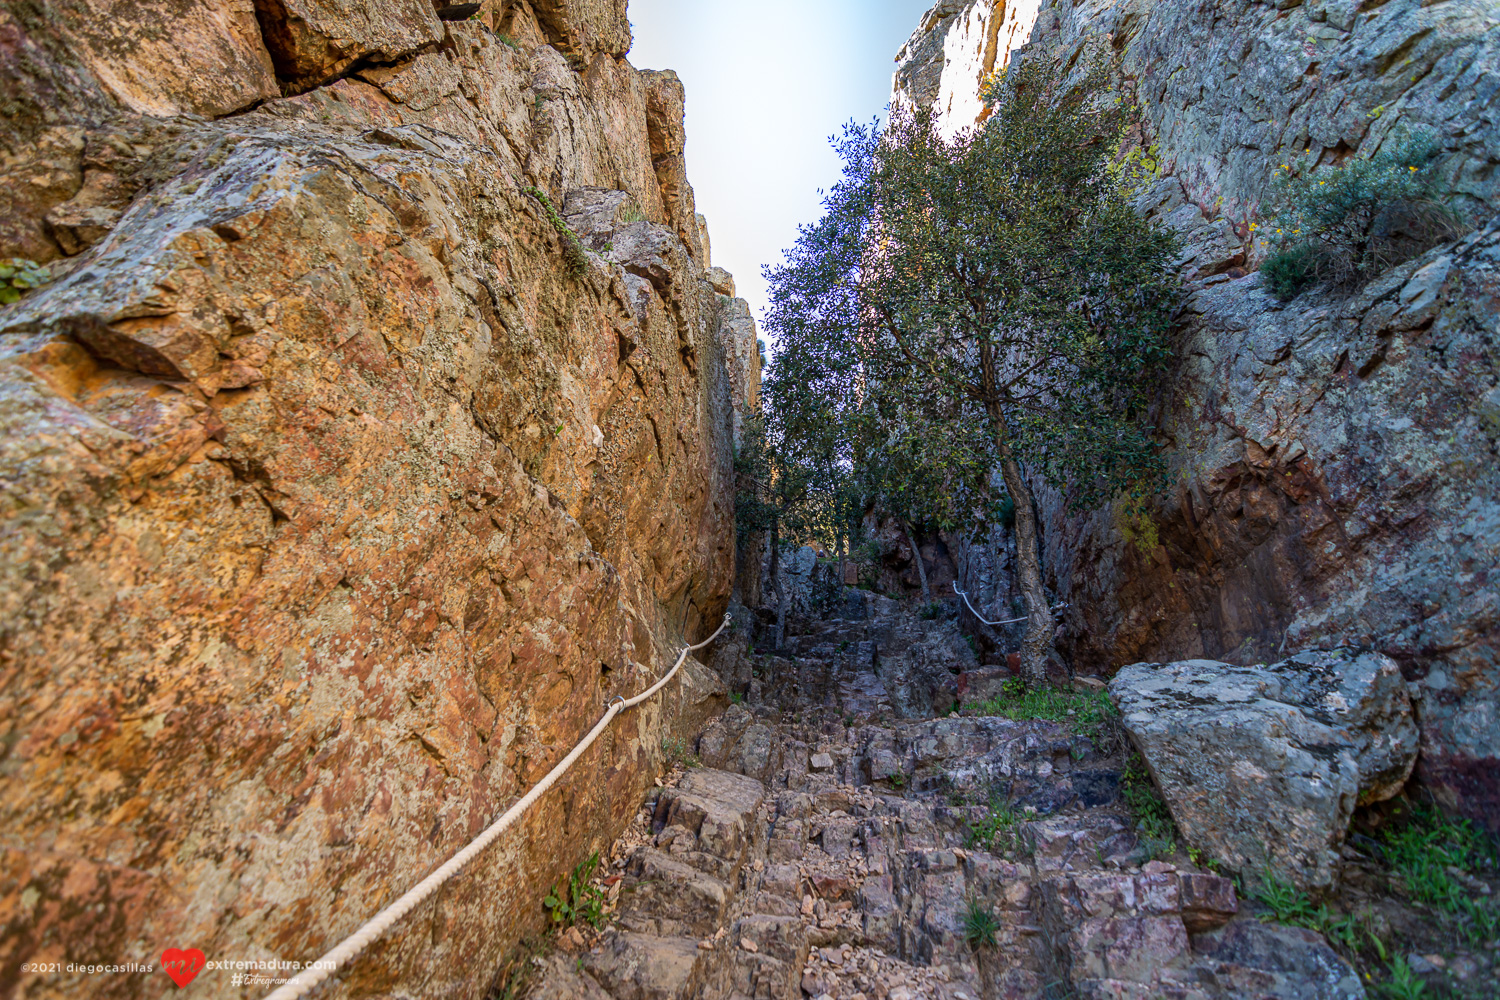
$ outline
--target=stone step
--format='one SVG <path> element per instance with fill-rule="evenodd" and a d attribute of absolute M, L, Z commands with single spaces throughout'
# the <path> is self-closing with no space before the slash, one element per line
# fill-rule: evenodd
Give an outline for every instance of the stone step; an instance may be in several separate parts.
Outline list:
<path fill-rule="evenodd" d="M 706 766 L 685 771 L 653 795 L 647 823 L 624 865 L 617 924 L 578 956 L 545 960 L 531 998 L 735 1000 L 855 1000 L 1032 1000 L 1053 995 L 1231 1000 L 1250 995 L 1301 1000 L 1353 1000 L 1364 995 L 1346 964 L 1314 933 L 1271 927 L 1239 912 L 1233 884 L 1216 874 L 1143 860 L 1133 818 L 1120 799 L 1122 762 L 1059 723 L 970 717 L 899 718 L 935 697 L 933 663 L 944 673 L 958 658 L 932 652 L 949 634 L 941 623 L 899 620 L 884 606 L 868 620 L 818 622 L 787 642 L 789 656 L 762 658 L 769 671 L 752 688 L 750 704 L 734 705 L 703 732 L 696 749 Z M 1009 804 L 1017 819 L 986 844 L 971 832 L 989 816 L 993 798 Z M 966 919 L 971 906 L 988 917 L 993 946 L 975 947 Z"/>

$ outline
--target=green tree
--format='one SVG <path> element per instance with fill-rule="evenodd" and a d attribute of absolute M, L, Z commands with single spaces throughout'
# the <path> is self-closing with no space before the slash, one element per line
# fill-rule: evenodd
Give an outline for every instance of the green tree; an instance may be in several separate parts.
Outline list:
<path fill-rule="evenodd" d="M 963 410 L 941 405 L 943 400 L 926 401 L 922 407 L 907 405 L 902 394 L 883 391 L 886 387 L 866 384 L 861 406 L 844 421 L 856 480 L 867 507 L 895 518 L 913 551 L 925 602 L 934 598 L 917 542 L 922 530 L 959 528 L 995 517 L 1001 493 L 995 489 L 993 443 L 983 424 L 964 419 Z"/>
<path fill-rule="evenodd" d="M 736 465 L 737 481 L 736 520 L 741 537 L 762 532 L 769 533 L 771 588 L 777 599 L 776 649 L 784 644 L 786 618 L 790 603 L 781 568 L 782 548 L 787 541 L 801 542 L 810 538 L 834 540 L 847 520 L 841 501 L 847 503 L 847 476 L 827 449 L 829 438 L 825 435 L 791 435 L 773 413 L 747 421 Z"/>
<path fill-rule="evenodd" d="M 1037 523 L 1027 468 L 1067 489 L 1075 509 L 1108 501 L 1124 490 L 1147 491 L 1161 468 L 1145 422 L 1151 387 L 1169 357 L 1167 334 L 1178 290 L 1172 266 L 1179 246 L 1169 231 L 1142 220 L 1123 199 L 1107 167 L 1125 124 L 1120 104 L 1092 106 L 1038 71 L 1011 71 L 986 125 L 950 141 L 941 137 L 929 112 L 894 112 L 886 130 L 850 125 L 837 145 L 845 161 L 845 176 L 825 198 L 825 216 L 804 230 L 783 266 L 767 269 L 773 295 L 768 324 L 780 337 L 777 366 L 792 358 L 811 396 L 825 389 L 845 409 L 864 396 L 878 398 L 879 422 L 899 440 L 915 434 L 921 447 L 906 450 L 935 481 L 953 486 L 954 512 L 979 511 L 984 478 L 968 469 L 978 451 L 997 469 L 1014 504 L 1018 573 L 1029 616 L 1021 659 L 1029 683 L 1044 681 L 1055 625 L 1043 586 Z M 975 446 L 973 428 L 980 428 L 985 443 Z"/>

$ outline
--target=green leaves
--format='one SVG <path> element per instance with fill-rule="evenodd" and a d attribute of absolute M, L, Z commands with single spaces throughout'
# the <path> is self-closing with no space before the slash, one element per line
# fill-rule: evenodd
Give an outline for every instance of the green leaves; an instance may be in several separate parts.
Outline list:
<path fill-rule="evenodd" d="M 1271 251 L 1260 267 L 1269 289 L 1285 302 L 1321 280 L 1341 285 L 1366 279 L 1463 232 L 1467 223 L 1458 213 L 1444 206 L 1449 194 L 1430 166 L 1442 150 L 1430 129 L 1398 134 L 1370 157 L 1353 157 L 1331 168 L 1300 170 L 1291 162 L 1279 166 L 1272 181 L 1272 200 L 1277 210 L 1268 225 L 1254 227 L 1259 245 Z"/>
<path fill-rule="evenodd" d="M 544 215 L 551 226 L 558 235 L 562 244 L 562 252 L 568 273 L 575 278 L 581 278 L 587 273 L 589 265 L 588 253 L 577 236 L 562 218 L 547 194 L 538 187 L 525 187 L 525 191 L 538 201 L 542 206 Z"/>
<path fill-rule="evenodd" d="M 778 334 L 779 349 L 765 386 L 770 411 L 793 440 L 828 435 L 867 497 L 914 521 L 950 528 L 998 519 L 1006 497 L 992 473 L 1006 452 L 1066 488 L 1075 507 L 1096 506 L 1123 488 L 1155 483 L 1160 469 L 1147 418 L 1170 353 L 1167 336 L 1179 292 L 1172 265 L 1179 246 L 1171 233 L 1141 220 L 1123 199 L 1107 162 L 1107 151 L 1118 148 L 1125 112 L 1059 96 L 1057 81 L 1022 66 L 994 88 L 994 114 L 984 127 L 950 141 L 942 137 L 930 112 L 896 112 L 886 129 L 850 125 L 836 144 L 846 163 L 844 178 L 826 198 L 824 218 L 807 228 L 782 266 L 768 269 L 773 298 L 766 324 Z"/>
<path fill-rule="evenodd" d="M 1002 929 L 1002 923 L 994 911 L 975 898 L 970 898 L 966 903 L 962 921 L 965 940 L 969 943 L 972 948 L 988 947 L 992 948 L 997 946 L 997 933 Z"/>
<path fill-rule="evenodd" d="M 28 291 L 40 287 L 50 279 L 50 274 L 47 268 L 31 261 L 17 258 L 0 259 L 0 305 L 8 305 L 18 301 Z"/>
<path fill-rule="evenodd" d="M 574 869 L 565 885 L 554 886 L 543 900 L 543 905 L 550 912 L 553 923 L 560 929 L 582 922 L 598 927 L 604 923 L 604 893 L 591 882 L 601 862 L 597 851 Z"/>

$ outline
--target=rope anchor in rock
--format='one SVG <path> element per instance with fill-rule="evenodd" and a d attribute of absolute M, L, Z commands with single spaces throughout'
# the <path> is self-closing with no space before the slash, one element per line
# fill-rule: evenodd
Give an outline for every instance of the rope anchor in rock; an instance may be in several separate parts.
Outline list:
<path fill-rule="evenodd" d="M 488 846 L 548 790 L 598 738 L 617 714 L 652 697 L 666 685 L 683 665 L 689 653 L 707 647 L 731 624 L 732 616 L 726 613 L 723 623 L 709 638 L 698 644 L 685 647 L 670 671 L 645 692 L 630 699 L 612 700 L 602 718 L 577 746 L 529 792 L 461 851 L 307 968 L 267 996 L 265 1000 L 299 1000 L 353 959 L 455 875 Z"/>
<path fill-rule="evenodd" d="M 983 618 L 971 602 L 967 594 L 958 588 L 956 580 L 952 584 L 954 592 L 963 598 L 965 603 L 980 622 L 989 626 L 995 626 L 1012 624 L 1029 621 L 1029 616 L 1003 621 L 989 621 Z M 1066 603 L 1058 603 L 1051 608 L 1054 613 L 1068 608 L 1070 605 Z"/>

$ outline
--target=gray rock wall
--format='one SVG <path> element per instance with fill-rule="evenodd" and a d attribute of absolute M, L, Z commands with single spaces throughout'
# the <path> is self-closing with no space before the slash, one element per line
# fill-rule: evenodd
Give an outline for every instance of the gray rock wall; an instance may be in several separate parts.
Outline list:
<path fill-rule="evenodd" d="M 1047 59 L 1077 67 L 1094 51 L 1114 59 L 1142 110 L 1146 143 L 1158 146 L 1161 174 L 1142 195 L 1141 206 L 1184 233 L 1189 294 L 1174 377 L 1163 392 L 1159 417 L 1172 484 L 1148 524 L 1126 522 L 1112 511 L 1070 518 L 1055 490 L 1041 489 L 1049 583 L 1070 607 L 1059 637 L 1077 667 L 1105 672 L 1134 661 L 1211 657 L 1238 663 L 1267 661 L 1294 650 L 1356 642 L 1392 656 L 1415 686 L 1423 743 L 1418 773 L 1445 803 L 1500 830 L 1500 596 L 1492 577 L 1500 550 L 1500 395 L 1500 264 L 1494 215 L 1500 208 L 1500 9 L 1478 0 L 1285 3 L 1124 0 L 1087 5 L 1041 4 L 1020 43 L 994 60 Z M 1330 164 L 1378 150 L 1400 127 L 1430 127 L 1445 147 L 1438 168 L 1479 230 L 1383 276 L 1352 296 L 1310 293 L 1284 306 L 1266 293 L 1255 270 L 1262 250 L 1251 237 L 1273 172 L 1280 163 Z M 947 82 L 974 79 L 973 60 L 933 60 L 975 34 L 974 18 L 1011 19 L 1031 12 L 988 0 L 934 9 L 896 75 L 897 99 L 936 101 Z M 949 130 L 972 124 L 971 105 L 954 105 Z M 1002 577 L 983 559 L 974 559 L 975 578 Z"/>

